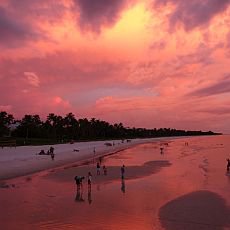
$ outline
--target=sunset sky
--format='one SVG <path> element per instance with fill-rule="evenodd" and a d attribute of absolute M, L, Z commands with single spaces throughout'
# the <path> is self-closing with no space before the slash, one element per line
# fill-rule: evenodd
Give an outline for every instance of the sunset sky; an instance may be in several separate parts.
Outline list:
<path fill-rule="evenodd" d="M 113 123 L 122 122 L 125 127 L 133 127 L 158 128 L 163 127 L 190 130 L 216 131 L 230 134 L 230 0 L 72 0 L 0 0 L 0 111 L 6 111 L 19 119 L 26 114 L 39 114 L 43 120 L 51 112 L 63 116 L 70 112 L 74 113 L 77 119 L 85 117 L 89 119 L 93 117 Z"/>

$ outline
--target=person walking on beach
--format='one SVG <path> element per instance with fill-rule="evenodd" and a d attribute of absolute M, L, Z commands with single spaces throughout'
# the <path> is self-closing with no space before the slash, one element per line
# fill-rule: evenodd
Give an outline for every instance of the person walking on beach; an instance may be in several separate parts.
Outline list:
<path fill-rule="evenodd" d="M 92 176 L 91 172 L 88 172 L 88 189 L 91 190 Z"/>
<path fill-rule="evenodd" d="M 124 179 L 125 169 L 125 165 L 123 163 L 123 166 L 121 168 L 121 178 Z"/>
<path fill-rule="evenodd" d="M 230 170 L 230 159 L 228 157 L 227 162 L 227 172 L 229 172 Z"/>
<path fill-rule="evenodd" d="M 98 161 L 97 166 L 97 175 L 100 175 L 100 165 Z"/>

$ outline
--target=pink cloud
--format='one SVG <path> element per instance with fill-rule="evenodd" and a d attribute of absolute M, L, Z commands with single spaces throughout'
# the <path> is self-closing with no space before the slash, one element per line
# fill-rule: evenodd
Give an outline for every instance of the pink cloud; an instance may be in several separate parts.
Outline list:
<path fill-rule="evenodd" d="M 24 74 L 27 78 L 29 84 L 36 87 L 39 87 L 40 83 L 39 77 L 34 73 L 32 72 L 24 72 Z"/>

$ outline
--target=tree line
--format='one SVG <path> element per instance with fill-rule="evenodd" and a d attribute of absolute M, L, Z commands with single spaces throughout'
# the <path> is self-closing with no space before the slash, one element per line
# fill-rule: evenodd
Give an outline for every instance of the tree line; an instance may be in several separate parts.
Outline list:
<path fill-rule="evenodd" d="M 43 139 L 51 139 L 57 142 L 67 142 L 71 140 L 86 140 L 109 139 L 142 138 L 162 137 L 177 136 L 211 135 L 220 134 L 210 131 L 206 132 L 200 131 L 189 131 L 166 128 L 153 129 L 124 127 L 122 123 L 111 124 L 105 121 L 94 118 L 88 119 L 86 118 L 76 119 L 74 113 L 69 113 L 63 117 L 50 112 L 45 121 L 42 121 L 39 115 L 26 115 L 20 120 L 16 120 L 12 114 L 2 111 L 0 114 L 0 137 L 22 138 L 28 140 L 32 138 Z"/>

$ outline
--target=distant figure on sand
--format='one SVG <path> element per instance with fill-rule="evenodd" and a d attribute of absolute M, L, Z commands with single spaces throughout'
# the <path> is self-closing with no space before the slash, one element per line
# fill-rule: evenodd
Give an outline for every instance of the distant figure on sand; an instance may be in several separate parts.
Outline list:
<path fill-rule="evenodd" d="M 163 147 L 160 148 L 160 153 L 163 154 Z"/>
<path fill-rule="evenodd" d="M 96 151 L 94 146 L 93 153 L 93 162 L 94 164 L 95 158 Z"/>
<path fill-rule="evenodd" d="M 88 189 L 91 189 L 92 177 L 92 176 L 91 172 L 88 172 Z"/>
<path fill-rule="evenodd" d="M 44 150 L 42 150 L 37 154 L 40 155 L 46 155 Z"/>
<path fill-rule="evenodd" d="M 104 164 L 103 169 L 104 175 L 107 175 L 107 169 L 105 165 Z"/>
<path fill-rule="evenodd" d="M 230 159 L 227 159 L 227 172 L 229 172 L 230 170 Z"/>
<path fill-rule="evenodd" d="M 50 151 L 50 154 L 54 153 L 54 149 L 51 145 L 50 149 L 49 153 Z"/>
<path fill-rule="evenodd" d="M 125 170 L 125 166 L 124 164 L 121 168 L 121 178 L 124 179 Z"/>
<path fill-rule="evenodd" d="M 97 175 L 100 175 L 100 165 L 98 161 L 97 166 Z"/>

